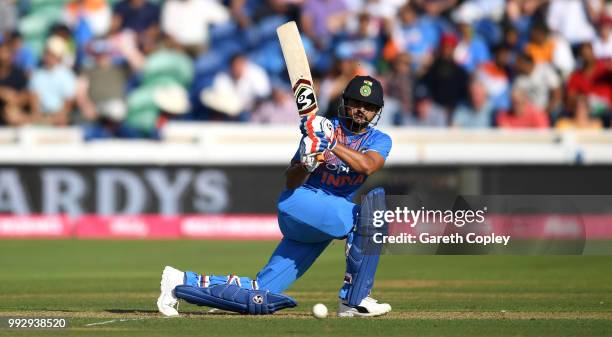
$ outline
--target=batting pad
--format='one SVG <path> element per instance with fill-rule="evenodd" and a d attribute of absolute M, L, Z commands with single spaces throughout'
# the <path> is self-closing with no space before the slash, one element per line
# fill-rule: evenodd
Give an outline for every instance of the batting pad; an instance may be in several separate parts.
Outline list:
<path fill-rule="evenodd" d="M 372 225 L 374 211 L 385 211 L 386 209 L 384 188 L 376 188 L 363 197 L 357 225 L 354 231 L 348 236 L 347 241 L 350 246 L 347 251 L 345 279 L 344 280 L 345 284 L 340 292 L 340 297 L 348 302 L 349 305 L 355 306 L 359 305 L 364 298 L 369 295 L 374 283 L 374 279 L 380 257 L 380 253 L 382 246 L 373 242 L 372 238 L 374 234 L 387 228 L 377 228 Z"/>
<path fill-rule="evenodd" d="M 279 310 L 297 306 L 297 302 L 292 298 L 286 295 L 273 293 L 263 290 L 250 290 L 244 289 L 235 284 L 221 284 L 204 288 L 182 285 L 176 287 L 174 291 L 177 298 L 183 299 L 190 303 L 239 313 L 256 315 L 271 314 Z"/>

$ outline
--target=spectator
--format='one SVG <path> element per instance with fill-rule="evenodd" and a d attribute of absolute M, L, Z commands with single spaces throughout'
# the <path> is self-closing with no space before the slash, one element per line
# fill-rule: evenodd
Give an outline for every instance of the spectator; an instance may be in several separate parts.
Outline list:
<path fill-rule="evenodd" d="M 40 124 L 45 124 L 63 126 L 69 124 L 75 96 L 75 76 L 71 69 L 62 64 L 62 56 L 66 48 L 62 39 L 53 37 L 48 40 L 43 57 L 43 63 L 42 67 L 34 71 L 29 84 L 30 88 L 37 98 L 40 103 L 41 111 L 34 114 L 32 122 Z"/>
<path fill-rule="evenodd" d="M 439 36 L 436 29 L 430 21 L 426 21 L 419 18 L 415 8 L 411 3 L 408 3 L 400 8 L 398 15 L 399 17 L 399 22 L 395 28 L 393 34 L 394 43 L 401 52 L 405 52 L 411 55 L 413 68 L 416 73 L 423 73 L 432 62 L 435 48 L 439 40 Z"/>
<path fill-rule="evenodd" d="M 546 20 L 548 27 L 557 32 L 567 40 L 570 44 L 575 45 L 588 41 L 592 41 L 595 37 L 595 31 L 589 21 L 588 8 L 585 0 L 550 0 Z"/>
<path fill-rule="evenodd" d="M 299 122 L 295 101 L 290 90 L 279 83 L 275 83 L 272 87 L 272 95 L 271 99 L 264 101 L 254 112 L 251 120 L 256 123 L 267 124 L 278 124 L 297 125 Z"/>
<path fill-rule="evenodd" d="M 475 13 L 478 9 L 469 3 L 466 3 L 455 12 L 454 18 L 457 23 L 461 38 L 455 50 L 454 55 L 455 61 L 466 69 L 470 73 L 474 71 L 479 65 L 490 60 L 490 53 L 488 47 L 483 39 L 479 36 L 475 34 L 473 27 L 473 23 L 479 15 Z"/>
<path fill-rule="evenodd" d="M 356 60 L 348 59 L 336 59 L 334 65 L 329 73 L 321 82 L 318 99 L 321 110 L 325 112 L 325 116 L 329 117 L 333 117 L 337 115 L 341 95 L 348 82 L 356 75 L 365 73 Z"/>
<path fill-rule="evenodd" d="M 414 100 L 415 104 L 414 105 L 413 113 L 406 116 L 400 122 L 401 125 L 416 127 L 444 127 L 448 126 L 448 116 L 444 109 L 435 103 L 431 98 L 427 89 L 427 88 L 421 86 L 416 89 Z"/>
<path fill-rule="evenodd" d="M 443 107 L 448 111 L 453 111 L 458 104 L 464 101 L 468 98 L 467 88 L 469 79 L 468 73 L 459 65 L 454 60 L 454 52 L 457 45 L 457 37 L 452 34 L 447 34 L 442 37 L 440 50 L 434 62 L 422 79 L 423 83 L 427 88 L 435 102 Z"/>
<path fill-rule="evenodd" d="M 497 125 L 501 128 L 510 128 L 514 129 L 527 128 L 547 128 L 551 125 L 549 119 L 544 110 L 542 110 L 530 102 L 529 98 L 524 90 L 520 88 L 515 88 L 512 92 L 512 106 L 510 111 L 501 112 L 497 117 Z"/>
<path fill-rule="evenodd" d="M 87 24 L 88 28 L 92 32 L 94 36 L 103 36 L 109 31 L 112 19 L 112 11 L 106 0 L 74 0 L 65 4 L 63 14 L 64 22 L 70 27 L 74 29 L 83 22 Z"/>
<path fill-rule="evenodd" d="M 124 91 L 127 79 L 127 74 L 123 69 L 113 64 L 112 57 L 112 45 L 106 40 L 95 40 L 88 47 L 89 52 L 94 61 L 93 65 L 84 69 L 77 80 L 76 93 L 76 100 L 77 106 L 85 120 L 90 121 L 102 118 L 106 118 L 113 121 L 120 120 L 124 117 L 126 108 L 124 98 Z"/>
<path fill-rule="evenodd" d="M 0 126 L 8 125 L 9 126 L 19 126 L 28 123 L 30 118 L 24 111 L 28 106 L 32 107 L 34 104 L 31 100 L 31 96 L 27 90 L 27 79 L 26 74 L 12 63 L 12 53 L 8 44 L 4 43 L 0 45 Z"/>
<path fill-rule="evenodd" d="M 481 64 L 475 74 L 475 78 L 482 83 L 493 106 L 496 110 L 500 109 L 507 110 L 510 104 L 510 98 L 511 84 L 509 74 L 511 68 L 510 61 L 512 51 L 507 45 L 500 45 L 495 48 L 494 53 L 494 60 Z"/>
<path fill-rule="evenodd" d="M 594 48 L 595 56 L 599 59 L 607 59 L 612 60 L 612 17 L 608 16 L 602 16 L 599 27 L 598 31 L 598 35 L 594 42 Z"/>
<path fill-rule="evenodd" d="M 538 109 L 546 112 L 553 117 L 557 116 L 560 112 L 560 108 L 562 95 L 561 90 L 561 79 L 551 66 L 545 63 L 535 65 L 532 58 L 526 54 L 520 54 L 517 60 L 516 66 L 519 74 L 515 80 L 514 87 L 519 89 L 526 94 L 531 103 Z"/>
<path fill-rule="evenodd" d="M 334 44 L 335 46 L 335 52 L 338 57 L 346 57 L 358 60 L 370 66 L 371 69 L 375 69 L 377 58 L 382 47 L 382 37 L 376 26 L 372 26 L 372 17 L 367 13 L 361 13 L 359 16 L 359 24 L 356 32 L 352 33 L 343 33 Z"/>
<path fill-rule="evenodd" d="M 555 127 L 560 130 L 573 129 L 602 129 L 603 124 L 601 119 L 592 117 L 587 98 L 583 96 L 579 96 L 574 102 L 574 108 L 570 109 L 571 113 L 571 117 L 562 117 L 556 122 Z"/>
<path fill-rule="evenodd" d="M 217 0 L 167 0 L 162 7 L 161 16 L 161 27 L 162 31 L 174 40 L 178 44 L 184 48 L 193 57 L 197 56 L 208 45 L 209 39 L 209 25 L 227 22 L 230 18 L 229 11 Z"/>
<path fill-rule="evenodd" d="M 389 98 L 389 101 L 395 100 L 398 104 L 397 118 L 402 119 L 402 116 L 407 116 L 412 114 L 413 102 L 413 86 L 414 80 L 411 68 L 411 59 L 409 53 L 402 53 L 397 56 L 394 61 L 392 70 L 389 75 L 386 82 L 386 94 Z M 384 105 L 388 106 L 390 102 L 388 102 Z"/>
<path fill-rule="evenodd" d="M 216 75 L 213 81 L 212 87 L 216 90 L 223 91 L 231 91 L 235 92 L 238 99 L 245 112 L 239 119 L 248 120 L 255 107 L 257 101 L 269 96 L 271 91 L 270 86 L 270 82 L 267 73 L 259 66 L 251 62 L 243 54 L 236 54 L 230 61 L 230 68 L 228 72 L 222 72 Z"/>
<path fill-rule="evenodd" d="M 115 33 L 124 30 L 129 30 L 134 31 L 137 35 L 137 39 L 141 47 L 145 52 L 149 52 L 154 49 L 155 43 L 159 34 L 160 10 L 158 5 L 145 0 L 122 0 L 114 6 L 113 22 L 112 20 L 111 31 Z"/>
<path fill-rule="evenodd" d="M 452 117 L 452 125 L 456 127 L 469 128 L 486 128 L 492 126 L 493 114 L 494 114 L 493 105 L 487 97 L 487 93 L 482 83 L 476 81 L 472 81 L 469 88 L 470 96 L 470 100 L 467 102 L 460 105 L 455 110 Z"/>
<path fill-rule="evenodd" d="M 531 28 L 530 35 L 530 40 L 525 47 L 525 53 L 531 56 L 533 60 L 536 64 L 546 63 L 554 66 L 559 69 L 565 79 L 572 72 L 575 66 L 575 61 L 570 47 L 564 39 L 560 36 L 551 36 L 547 27 L 543 24 L 536 24 Z"/>
<path fill-rule="evenodd" d="M 329 46 L 332 36 L 342 30 L 345 24 L 349 14 L 347 5 L 344 0 L 310 0 L 305 2 L 302 9 L 301 24 L 303 33 L 315 42 L 316 47 L 320 50 L 326 50 Z"/>
<path fill-rule="evenodd" d="M 13 31 L 17 28 L 18 18 L 18 12 L 16 4 L 18 2 L 15 0 L 0 0 L 0 41 L 2 35 Z"/>
<path fill-rule="evenodd" d="M 28 75 L 36 68 L 38 61 L 37 57 L 34 52 L 30 47 L 23 43 L 22 38 L 19 32 L 15 31 L 5 34 L 5 44 L 7 44 L 12 51 L 13 55 L 12 57 L 14 65 L 19 68 L 25 71 Z"/>
<path fill-rule="evenodd" d="M 48 40 L 54 39 L 58 39 L 62 41 L 62 44 L 57 43 L 58 49 L 61 45 L 61 62 L 68 67 L 71 68 L 75 66 L 77 55 L 77 47 L 76 42 L 73 38 L 73 34 L 69 27 L 65 25 L 61 24 L 57 24 L 52 26 L 50 31 Z"/>
<path fill-rule="evenodd" d="M 460 0 L 414 0 L 414 3 L 422 9 L 429 15 L 434 17 L 443 15 L 448 13 L 451 9 L 455 7 Z"/>
<path fill-rule="evenodd" d="M 577 98 L 585 98 L 590 112 L 599 116 L 601 116 L 612 109 L 612 62 L 600 60 L 596 59 L 591 43 L 584 43 L 579 50 L 582 66 L 571 75 L 567 84 L 568 105 L 575 106 Z"/>

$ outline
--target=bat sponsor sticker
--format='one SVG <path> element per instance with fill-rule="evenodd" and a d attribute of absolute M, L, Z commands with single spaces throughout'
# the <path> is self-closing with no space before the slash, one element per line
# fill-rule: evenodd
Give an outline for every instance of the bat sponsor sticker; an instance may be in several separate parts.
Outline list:
<path fill-rule="evenodd" d="M 293 89 L 297 107 L 299 115 L 308 114 L 314 112 L 318 108 L 317 104 L 314 90 L 313 86 L 311 82 L 305 79 L 299 79 L 296 83 Z"/>

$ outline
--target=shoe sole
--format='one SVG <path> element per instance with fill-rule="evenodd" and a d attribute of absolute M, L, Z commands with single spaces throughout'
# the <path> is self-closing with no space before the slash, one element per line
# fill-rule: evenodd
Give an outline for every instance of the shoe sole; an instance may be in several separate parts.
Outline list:
<path fill-rule="evenodd" d="M 383 312 L 377 313 L 362 313 L 354 311 L 351 311 L 337 312 L 337 316 L 340 317 L 375 317 L 384 315 L 390 312 L 392 310 L 388 310 Z"/>

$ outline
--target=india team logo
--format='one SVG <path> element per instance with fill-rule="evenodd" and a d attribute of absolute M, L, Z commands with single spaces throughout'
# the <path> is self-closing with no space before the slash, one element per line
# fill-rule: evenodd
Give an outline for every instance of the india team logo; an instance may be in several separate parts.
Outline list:
<path fill-rule="evenodd" d="M 305 79 L 299 79 L 296 83 L 293 89 L 298 110 L 299 116 L 311 113 L 317 109 L 317 104 L 314 90 L 313 86 L 311 82 Z"/>
<path fill-rule="evenodd" d="M 371 93 L 371 88 L 368 86 L 366 85 L 362 85 L 360 89 L 360 94 L 365 97 L 368 97 Z"/>

